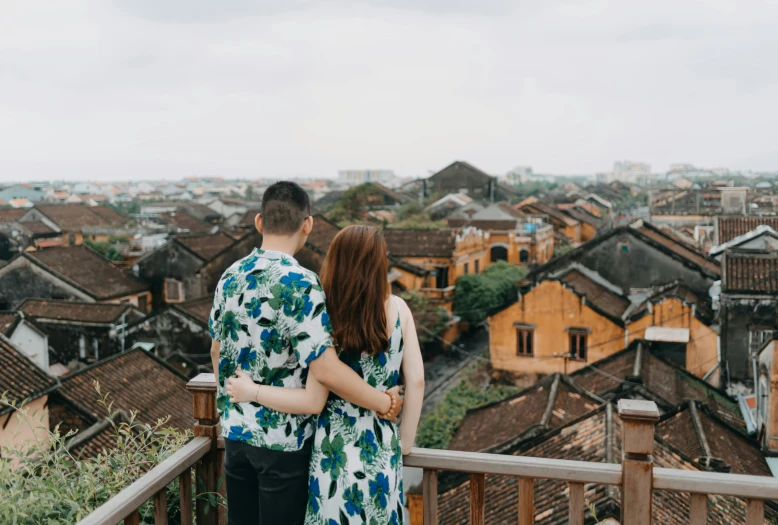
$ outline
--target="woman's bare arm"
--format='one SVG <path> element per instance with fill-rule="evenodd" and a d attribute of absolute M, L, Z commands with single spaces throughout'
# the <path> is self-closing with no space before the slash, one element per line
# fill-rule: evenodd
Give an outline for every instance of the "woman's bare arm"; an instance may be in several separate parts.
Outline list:
<path fill-rule="evenodd" d="M 404 342 L 404 350 L 402 362 L 402 368 L 405 381 L 405 397 L 404 410 L 400 430 L 403 456 L 409 454 L 414 442 L 421 414 L 425 384 L 424 365 L 414 321 L 412 314 L 405 302 L 401 302 L 401 320 Z"/>
<path fill-rule="evenodd" d="M 323 409 L 326 403 L 329 391 L 325 386 L 318 382 L 312 374 L 308 376 L 305 388 L 289 388 L 261 385 L 257 385 L 247 373 L 238 370 L 237 377 L 228 378 L 226 389 L 232 403 L 244 402 L 254 402 L 280 412 L 292 414 L 319 414 Z"/>

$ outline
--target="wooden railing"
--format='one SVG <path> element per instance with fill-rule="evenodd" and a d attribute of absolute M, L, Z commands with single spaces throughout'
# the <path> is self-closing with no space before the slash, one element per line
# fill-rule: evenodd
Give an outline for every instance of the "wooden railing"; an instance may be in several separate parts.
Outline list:
<path fill-rule="evenodd" d="M 746 499 L 746 525 L 764 524 L 765 500 L 778 500 L 778 480 L 767 477 L 655 468 L 653 462 L 654 426 L 660 416 L 656 404 L 649 401 L 621 400 L 617 407 L 622 424 L 622 443 L 623 455 L 621 463 L 601 463 L 416 448 L 403 461 L 405 466 L 423 468 L 423 525 L 438 525 L 438 473 L 442 471 L 470 473 L 470 524 L 483 525 L 485 520 L 485 474 L 512 476 L 518 479 L 518 525 L 531 525 L 535 522 L 534 495 L 535 480 L 542 479 L 563 481 L 569 483 L 568 521 L 569 525 L 583 525 L 586 507 L 584 493 L 586 483 L 621 487 L 621 523 L 632 525 L 650 525 L 652 521 L 653 490 L 662 490 L 692 494 L 688 519 L 691 525 L 703 525 L 707 520 L 707 495 L 731 496 Z M 213 374 L 200 374 L 187 385 L 193 396 L 196 438 L 80 522 L 84 525 L 114 525 L 124 520 L 125 525 L 138 524 L 138 508 L 153 497 L 155 505 L 155 524 L 167 524 L 166 486 L 178 477 L 181 488 L 181 525 L 192 525 L 192 490 L 190 469 L 194 466 L 198 493 L 216 492 L 223 469 L 223 446 L 218 437 L 218 422 L 215 399 L 216 388 Z M 227 522 L 224 509 L 206 511 L 204 499 L 198 499 L 195 511 L 198 525 L 222 525 Z"/>
<path fill-rule="evenodd" d="M 197 525 L 222 525 L 226 523 L 226 513 L 222 507 L 212 507 L 206 498 L 195 497 L 204 494 L 215 494 L 224 491 L 224 484 L 218 481 L 223 471 L 223 443 L 219 438 L 219 424 L 215 395 L 216 387 L 214 374 L 201 374 L 188 383 L 187 388 L 193 395 L 194 438 L 182 448 L 148 472 L 81 521 L 78 525 L 115 525 L 123 521 L 125 525 L 138 525 L 140 518 L 138 509 L 153 497 L 154 503 L 154 524 L 159 525 L 168 525 L 167 488 L 175 479 L 179 479 L 181 525 L 192 525 L 195 516 Z M 192 466 L 196 481 L 194 494 L 192 482 Z"/>

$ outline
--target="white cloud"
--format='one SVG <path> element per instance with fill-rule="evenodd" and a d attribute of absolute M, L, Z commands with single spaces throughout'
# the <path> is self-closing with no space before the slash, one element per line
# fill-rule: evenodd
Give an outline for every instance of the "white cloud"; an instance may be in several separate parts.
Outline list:
<path fill-rule="evenodd" d="M 46 2 L 39 0 L 5 0 L 0 27 L 0 180 L 35 178 L 169 178 L 200 174 L 231 176 L 325 176 L 345 167 L 389 167 L 405 174 L 422 174 L 462 158 L 496 174 L 523 163 L 543 172 L 572 173 L 602 171 L 621 158 L 649 161 L 658 169 L 678 160 L 743 169 L 777 169 L 774 124 L 778 119 L 776 54 L 778 5 L 754 0 L 693 2 L 612 0 L 531 2 L 440 0 L 351 2 L 142 0 Z"/>

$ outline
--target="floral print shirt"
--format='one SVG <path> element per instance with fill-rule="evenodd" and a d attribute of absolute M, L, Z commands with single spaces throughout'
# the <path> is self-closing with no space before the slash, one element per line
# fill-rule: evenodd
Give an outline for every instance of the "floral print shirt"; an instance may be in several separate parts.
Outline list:
<path fill-rule="evenodd" d="M 220 415 L 222 434 L 225 438 L 260 447 L 283 451 L 298 451 L 313 434 L 314 417 L 307 415 L 292 415 L 278 412 L 254 403 L 231 403 L 225 389 L 227 379 L 240 369 L 246 372 L 256 383 L 291 388 L 304 388 L 308 365 L 333 344 L 323 290 L 316 274 L 304 268 L 291 256 L 280 252 L 255 249 L 251 254 L 232 265 L 223 275 L 218 284 L 209 321 L 210 336 L 221 344 L 218 372 L 217 407 Z"/>

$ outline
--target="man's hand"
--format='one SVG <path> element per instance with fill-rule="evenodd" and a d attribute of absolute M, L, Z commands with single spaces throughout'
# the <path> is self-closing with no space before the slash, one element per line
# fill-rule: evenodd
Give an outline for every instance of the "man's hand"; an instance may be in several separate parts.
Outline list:
<path fill-rule="evenodd" d="M 259 385 L 255 384 L 251 377 L 243 371 L 240 370 L 236 372 L 236 376 L 228 378 L 226 384 L 226 391 L 230 398 L 230 403 L 253 402 L 257 402 L 257 396 Z"/>
<path fill-rule="evenodd" d="M 378 417 L 392 422 L 396 422 L 399 415 L 401 413 L 404 401 L 401 395 L 400 396 L 401 387 L 395 386 L 385 392 L 391 399 L 391 404 L 387 413 L 378 413 Z"/>

